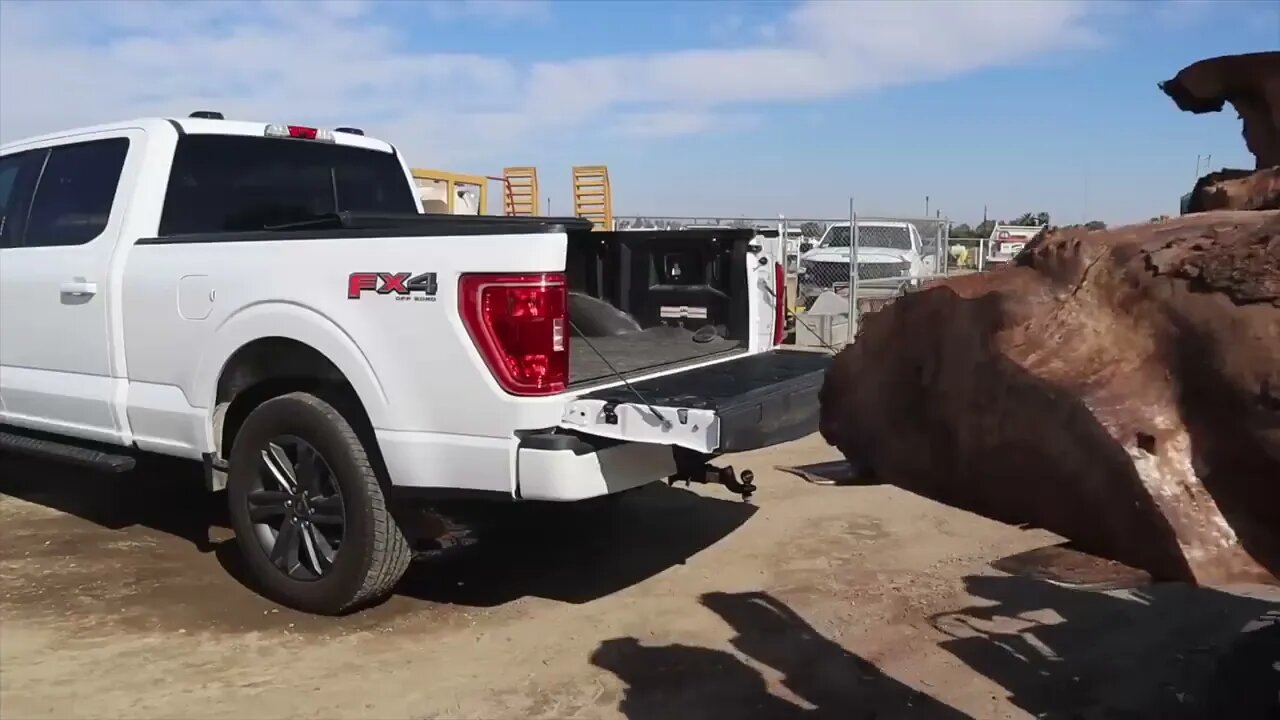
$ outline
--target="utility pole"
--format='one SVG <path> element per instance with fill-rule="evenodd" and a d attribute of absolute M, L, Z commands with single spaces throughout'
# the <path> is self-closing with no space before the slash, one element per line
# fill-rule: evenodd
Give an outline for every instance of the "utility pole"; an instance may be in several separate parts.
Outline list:
<path fill-rule="evenodd" d="M 1205 156 L 1197 155 L 1197 163 L 1195 176 L 1194 180 L 1198 181 L 1201 176 L 1201 160 L 1203 157 L 1204 163 L 1204 170 L 1206 174 L 1213 171 L 1211 163 L 1212 155 L 1210 154 Z"/>
<path fill-rule="evenodd" d="M 930 198 L 927 194 L 925 197 L 925 204 L 924 217 L 928 218 L 930 202 Z"/>

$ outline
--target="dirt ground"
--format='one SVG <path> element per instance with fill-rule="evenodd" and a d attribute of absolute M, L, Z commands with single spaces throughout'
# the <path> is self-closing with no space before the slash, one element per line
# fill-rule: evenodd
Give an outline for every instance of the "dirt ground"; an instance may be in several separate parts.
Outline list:
<path fill-rule="evenodd" d="M 162 463 L 132 476 L 105 477 L 12 458 L 0 458 L 0 714 L 7 718 L 142 717 L 313 718 L 774 718 L 1264 717 L 1280 708 L 1280 594 L 1258 587 L 1218 591 L 1167 584 L 1110 593 L 1073 590 L 992 570 L 994 560 L 1056 542 L 1052 536 L 995 523 L 885 486 L 820 487 L 773 468 L 834 458 L 820 439 L 731 458 L 734 465 L 754 469 L 760 491 L 750 505 L 717 488 L 645 487 L 604 519 L 569 521 L 519 509 L 471 532 L 459 546 L 414 565 L 396 596 L 376 608 L 342 619 L 314 618 L 278 608 L 244 588 L 227 533 L 188 467 Z"/>

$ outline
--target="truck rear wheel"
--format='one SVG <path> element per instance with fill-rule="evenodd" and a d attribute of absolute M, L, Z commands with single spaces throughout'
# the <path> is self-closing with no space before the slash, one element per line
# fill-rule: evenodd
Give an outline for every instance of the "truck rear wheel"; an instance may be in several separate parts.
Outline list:
<path fill-rule="evenodd" d="M 412 556 L 409 545 L 387 507 L 383 489 L 358 436 L 344 416 L 328 402 L 312 394 L 297 392 L 267 400 L 249 413 L 236 435 L 231 452 L 227 491 L 231 523 L 250 576 L 263 594 L 285 605 L 315 614 L 337 615 L 389 595 L 405 571 Z"/>

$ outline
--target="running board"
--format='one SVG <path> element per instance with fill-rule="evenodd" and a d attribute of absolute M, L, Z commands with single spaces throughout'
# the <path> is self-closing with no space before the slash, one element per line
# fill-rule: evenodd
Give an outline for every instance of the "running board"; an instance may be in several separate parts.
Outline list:
<path fill-rule="evenodd" d="M 109 453 L 70 443 L 0 431 L 0 450 L 35 457 L 59 461 L 65 463 L 112 473 L 120 473 L 132 470 L 136 464 L 135 458 L 128 455 Z"/>

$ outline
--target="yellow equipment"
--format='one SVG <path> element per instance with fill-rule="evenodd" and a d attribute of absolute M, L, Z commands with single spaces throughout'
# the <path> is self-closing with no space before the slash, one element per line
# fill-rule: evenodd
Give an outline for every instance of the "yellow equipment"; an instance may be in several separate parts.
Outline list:
<path fill-rule="evenodd" d="M 539 191 L 536 167 L 508 167 L 503 169 L 503 176 L 505 188 L 504 208 L 506 216 L 539 216 Z"/>
<path fill-rule="evenodd" d="M 425 212 L 432 213 L 474 215 L 484 215 L 487 209 L 487 186 L 491 177 L 456 173 L 446 171 L 418 168 L 412 168 L 411 173 L 419 190 L 419 198 Z"/>
<path fill-rule="evenodd" d="M 611 192 L 607 167 L 602 165 L 596 166 L 576 166 L 572 168 L 574 215 L 592 221 L 594 230 L 612 230 L 613 220 L 611 202 Z"/>
<path fill-rule="evenodd" d="M 486 215 L 488 208 L 488 182 L 495 181 L 503 183 L 503 214 L 507 216 L 539 216 L 539 186 L 536 168 L 531 166 L 513 166 L 504 168 L 502 177 L 466 174 L 425 168 L 412 168 L 411 173 L 418 188 L 419 199 L 424 211 L 430 213 L 469 215 Z M 594 230 L 610 230 L 613 226 L 610 179 L 606 165 L 572 167 L 574 216 L 592 221 Z"/>

